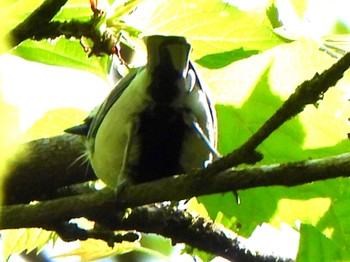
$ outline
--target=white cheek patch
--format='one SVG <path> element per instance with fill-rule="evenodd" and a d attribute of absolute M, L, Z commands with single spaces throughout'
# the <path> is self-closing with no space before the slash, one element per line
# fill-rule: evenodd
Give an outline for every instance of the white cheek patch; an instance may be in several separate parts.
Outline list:
<path fill-rule="evenodd" d="M 188 91 L 186 92 L 190 93 L 192 92 L 195 85 L 196 79 L 195 72 L 191 69 L 189 70 L 188 71 L 188 75 L 186 79 L 186 86 Z"/>

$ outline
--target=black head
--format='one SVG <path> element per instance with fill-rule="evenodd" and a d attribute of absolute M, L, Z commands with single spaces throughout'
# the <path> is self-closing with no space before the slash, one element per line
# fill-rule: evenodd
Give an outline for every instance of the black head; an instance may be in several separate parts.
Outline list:
<path fill-rule="evenodd" d="M 149 91 L 154 101 L 159 103 L 168 104 L 175 100 L 181 91 L 181 89 L 185 89 L 186 81 L 185 81 L 189 65 L 189 54 L 192 48 L 185 38 L 176 36 L 166 36 L 154 35 L 146 38 L 148 57 L 148 62 L 147 67 L 152 77 L 152 81 L 149 87 Z"/>

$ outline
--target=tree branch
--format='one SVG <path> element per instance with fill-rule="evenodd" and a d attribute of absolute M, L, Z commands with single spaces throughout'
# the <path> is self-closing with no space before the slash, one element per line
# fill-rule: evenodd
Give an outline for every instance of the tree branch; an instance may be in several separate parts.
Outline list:
<path fill-rule="evenodd" d="M 238 244 L 236 237 L 231 237 L 221 231 L 210 232 L 215 226 L 197 217 L 199 223 L 193 219 L 182 221 L 188 215 L 169 210 L 158 210 L 154 207 L 145 207 L 141 205 L 169 200 L 178 200 L 206 194 L 216 193 L 262 186 L 280 185 L 289 186 L 330 178 L 350 175 L 350 153 L 337 156 L 288 164 L 271 165 L 256 167 L 251 167 L 239 170 L 230 169 L 216 176 L 195 174 L 181 175 L 143 184 L 135 185 L 126 188 L 116 196 L 114 191 L 104 190 L 89 194 L 67 197 L 38 203 L 34 205 L 13 205 L 0 208 L 1 229 L 33 227 L 40 227 L 50 230 L 58 230 L 58 226 L 72 218 L 81 217 L 86 217 L 102 224 L 113 230 L 136 230 L 147 233 L 156 233 L 171 238 L 176 242 L 183 242 L 206 251 L 234 260 L 245 254 L 247 258 L 256 259 L 246 261 L 271 261 L 272 259 L 249 253 Z M 111 234 L 89 233 L 79 235 L 83 237 L 92 236 L 105 239 L 110 238 Z M 125 219 L 123 210 L 127 207 L 136 207 Z M 207 248 L 208 243 L 213 245 Z"/>
<path fill-rule="evenodd" d="M 58 197 L 57 193 L 57 189 L 74 184 L 97 179 L 96 178 L 86 159 L 81 157 L 85 153 L 85 148 L 80 137 L 69 135 L 64 135 L 53 137 L 36 140 L 25 144 L 18 154 L 14 155 L 7 165 L 8 165 L 7 171 L 8 173 L 3 182 L 3 204 L 28 203 L 33 200 L 43 200 L 52 199 Z"/>
<path fill-rule="evenodd" d="M 45 0 L 35 11 L 20 24 L 10 31 L 9 36 L 10 41 L 10 45 L 13 47 L 25 40 L 33 37 L 37 34 L 40 34 L 42 29 L 50 22 L 52 18 L 56 15 L 63 5 L 65 5 L 68 0 Z"/>
<path fill-rule="evenodd" d="M 93 18 L 89 19 L 91 20 L 86 21 L 74 20 L 63 22 L 54 21 L 49 23 L 41 29 L 40 33 L 35 34 L 34 38 L 35 40 L 48 39 L 54 39 L 58 37 L 63 36 L 68 39 L 72 37 L 79 39 L 84 36 L 85 37 L 93 38 L 95 41 L 100 40 L 100 35 L 97 34 L 94 29 L 94 22 L 95 22 Z"/>
<path fill-rule="evenodd" d="M 114 220 L 114 229 L 124 229 L 136 230 L 140 232 L 151 233 L 155 233 L 170 238 L 173 243 L 185 243 L 191 246 L 225 258 L 231 261 L 289 261 L 251 253 L 244 245 L 244 240 L 241 241 L 237 235 L 221 226 L 199 216 L 194 216 L 188 212 L 177 208 L 165 207 L 144 206 L 133 209 L 126 219 L 118 219 Z"/>
<path fill-rule="evenodd" d="M 88 217 L 99 207 L 107 207 L 122 210 L 129 207 L 135 207 L 147 204 L 171 200 L 176 201 L 202 195 L 234 191 L 256 187 L 277 185 L 284 186 L 293 186 L 315 181 L 333 178 L 350 176 L 350 154 L 343 154 L 337 156 L 319 159 L 293 163 L 269 165 L 257 167 L 251 167 L 239 170 L 230 169 L 216 176 L 207 175 L 203 176 L 199 175 L 183 175 L 167 178 L 152 182 L 125 187 L 123 191 L 118 193 L 117 198 L 114 191 L 106 189 L 93 193 L 67 197 L 41 202 L 34 205 L 16 205 L 1 207 L 0 212 L 1 222 L 0 229 L 28 227 L 36 227 L 41 225 L 52 224 L 58 221 L 67 221 L 72 218 L 79 217 Z"/>
<path fill-rule="evenodd" d="M 350 53 L 347 53 L 327 70 L 326 70 L 320 74 L 316 73 L 314 77 L 310 80 L 306 81 L 299 85 L 295 91 L 273 115 L 260 127 L 258 131 L 251 136 L 243 145 L 218 161 L 214 162 L 208 166 L 208 172 L 214 174 L 234 166 L 237 166 L 242 163 L 253 163 L 259 161 L 262 157 L 254 151 L 258 146 L 285 122 L 303 111 L 304 107 L 309 104 L 316 104 L 319 100 L 323 98 L 323 94 L 332 86 L 333 86 L 342 78 L 344 73 L 350 66 Z"/>
<path fill-rule="evenodd" d="M 120 243 L 124 241 L 133 242 L 139 240 L 140 236 L 138 233 L 131 232 L 117 233 L 109 229 L 95 229 L 97 228 L 87 230 L 80 228 L 77 224 L 73 223 L 69 223 L 65 222 L 60 224 L 57 226 L 53 226 L 49 228 L 45 228 L 48 230 L 57 232 L 62 240 L 69 242 L 79 240 L 87 240 L 88 238 L 99 239 L 104 241 L 109 244 L 112 248 L 115 243 Z"/>
<path fill-rule="evenodd" d="M 120 30 L 127 30 L 131 35 L 135 35 L 139 34 L 138 30 L 127 25 L 120 21 L 119 28 L 117 29 L 108 28 L 101 32 L 101 27 L 100 22 L 103 18 L 104 13 L 91 13 L 91 18 L 88 20 L 84 20 L 72 19 L 68 21 L 51 21 L 62 6 L 66 4 L 67 0 L 45 0 L 45 2 L 40 6 L 23 22 L 17 26 L 8 33 L 9 45 L 10 47 L 14 47 L 18 45 L 23 41 L 27 39 L 39 40 L 46 39 L 54 39 L 58 37 L 63 36 L 68 39 L 73 37 L 77 39 L 90 38 L 93 43 L 91 46 L 84 46 L 84 41 L 81 41 L 86 52 L 90 51 L 89 56 L 94 55 L 99 56 L 102 54 L 117 54 L 122 60 L 126 55 L 126 59 L 129 59 L 128 55 L 133 52 L 128 46 L 120 42 Z"/>

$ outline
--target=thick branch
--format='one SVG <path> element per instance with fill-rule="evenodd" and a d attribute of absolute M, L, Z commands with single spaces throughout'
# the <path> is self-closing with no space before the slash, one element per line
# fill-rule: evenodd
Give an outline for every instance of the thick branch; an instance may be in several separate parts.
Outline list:
<path fill-rule="evenodd" d="M 57 197 L 57 189 L 70 185 L 96 179 L 96 178 L 85 158 L 81 157 L 84 153 L 85 149 L 80 137 L 68 135 L 59 136 L 37 140 L 27 143 L 18 155 L 13 156 L 12 160 L 8 165 L 8 174 L 3 183 L 3 200 L 5 204 L 27 203 L 33 200 L 45 200 Z"/>
<path fill-rule="evenodd" d="M 1 225 L 1 229 L 9 228 L 36 227 L 53 223 L 57 221 L 65 221 L 71 218 L 89 216 L 99 207 L 109 207 L 121 209 L 129 207 L 135 207 L 147 204 L 171 200 L 175 201 L 201 195 L 233 191 L 256 187 L 277 185 L 286 186 L 293 186 L 319 180 L 340 177 L 346 177 L 350 176 L 350 154 L 344 154 L 338 156 L 320 159 L 294 163 L 247 168 L 240 170 L 229 170 L 216 176 L 206 175 L 183 175 L 167 178 L 157 181 L 127 187 L 116 197 L 114 192 L 109 190 L 103 190 L 99 192 L 77 196 L 66 197 L 59 199 L 42 202 L 35 205 L 16 205 L 0 208 Z"/>
<path fill-rule="evenodd" d="M 136 230 L 140 232 L 151 233 L 155 233 L 172 239 L 172 243 L 185 243 L 191 246 L 225 258 L 231 261 L 280 261 L 272 257 L 265 257 L 257 254 L 253 254 L 244 247 L 244 238 L 241 242 L 237 235 L 221 226 L 201 217 L 192 215 L 188 212 L 175 208 L 165 207 L 161 208 L 157 207 L 144 206 L 135 209 L 128 215 L 127 219 L 118 219 L 114 220 L 114 229 L 124 229 Z"/>
<path fill-rule="evenodd" d="M 196 221 L 186 215 L 173 210 L 165 210 L 157 208 L 143 207 L 136 208 L 124 220 L 123 212 L 116 211 L 128 207 L 140 206 L 140 205 L 168 200 L 178 200 L 194 196 L 242 189 L 260 186 L 280 185 L 289 186 L 330 178 L 350 175 L 350 154 L 344 154 L 338 156 L 295 163 L 248 168 L 240 170 L 229 170 L 216 176 L 206 175 L 183 175 L 164 179 L 150 183 L 141 184 L 127 187 L 116 197 L 115 192 L 108 190 L 77 196 L 68 197 L 39 203 L 35 205 L 14 205 L 0 208 L 1 229 L 31 227 L 41 227 L 51 230 L 56 229 L 59 224 L 72 218 L 79 217 L 86 217 L 106 225 L 115 230 L 136 230 L 147 233 L 156 233 L 172 239 L 176 242 L 183 242 L 195 247 L 223 256 L 233 261 L 240 261 L 241 257 L 248 259 L 242 261 L 268 261 L 272 258 L 252 255 L 240 247 L 236 237 L 228 236 L 221 230 L 216 230 L 213 224 L 200 218 Z"/>

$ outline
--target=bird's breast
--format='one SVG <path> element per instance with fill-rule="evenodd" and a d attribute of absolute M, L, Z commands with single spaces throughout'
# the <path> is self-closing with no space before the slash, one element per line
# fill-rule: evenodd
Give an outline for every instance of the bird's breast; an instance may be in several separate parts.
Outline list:
<path fill-rule="evenodd" d="M 181 109 L 172 107 L 168 105 L 155 104 L 149 107 L 139 114 L 135 132 L 135 137 L 138 139 L 134 145 L 135 150 L 131 149 L 132 160 L 128 166 L 128 175 L 134 183 L 139 183 L 158 179 L 164 177 L 170 176 L 184 172 L 183 168 L 180 164 L 184 138 L 188 132 L 191 132 L 191 128 L 185 123 L 184 118 L 185 111 Z"/>

